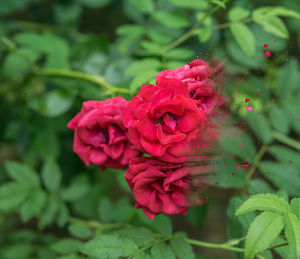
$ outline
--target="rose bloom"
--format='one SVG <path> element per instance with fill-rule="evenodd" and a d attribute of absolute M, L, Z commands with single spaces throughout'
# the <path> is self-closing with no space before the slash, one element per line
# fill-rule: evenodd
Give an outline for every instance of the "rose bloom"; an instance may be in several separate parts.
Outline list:
<path fill-rule="evenodd" d="M 157 85 L 166 78 L 177 79 L 184 83 L 188 86 L 189 95 L 196 103 L 199 108 L 205 111 L 206 114 L 208 115 L 212 113 L 216 107 L 220 106 L 223 102 L 223 98 L 217 91 L 214 82 L 211 77 L 218 71 L 218 68 L 216 69 L 211 68 L 208 63 L 202 60 L 195 60 L 187 64 L 174 70 L 166 70 L 162 71 L 157 75 L 156 79 Z"/>
<path fill-rule="evenodd" d="M 124 111 L 124 125 L 128 128 L 130 140 L 136 148 L 151 155 L 166 161 L 175 162 L 181 162 L 191 158 L 193 151 L 193 146 L 201 141 L 201 138 L 206 137 L 202 133 L 205 131 L 208 125 L 207 117 L 204 111 L 198 108 L 195 102 L 189 96 L 187 87 L 180 80 L 172 79 L 164 79 L 159 81 L 158 85 L 143 85 L 137 96 L 133 97 Z"/>
<path fill-rule="evenodd" d="M 124 175 L 133 193 L 136 204 L 136 208 L 142 208 L 146 216 L 153 220 L 155 215 L 162 213 L 169 214 L 179 214 L 186 215 L 188 208 L 195 205 L 199 206 L 206 202 L 206 199 L 202 198 L 200 195 L 201 190 L 197 189 L 196 198 L 192 199 L 193 189 L 193 178 L 208 172 L 210 171 L 210 166 L 198 166 L 186 167 L 182 164 L 166 163 L 155 158 L 145 157 L 140 157 L 138 158 L 134 158 L 130 163 L 128 172 Z"/>
<path fill-rule="evenodd" d="M 122 112 L 127 101 L 121 97 L 117 97 L 102 101 L 88 101 L 84 102 L 81 111 L 69 122 L 68 127 L 75 131 L 73 150 L 74 150 L 87 166 L 91 164 L 98 164 L 103 170 L 107 167 L 122 169 L 125 169 L 128 165 L 129 160 L 140 154 L 131 148 L 128 139 L 128 133 L 122 122 Z"/>

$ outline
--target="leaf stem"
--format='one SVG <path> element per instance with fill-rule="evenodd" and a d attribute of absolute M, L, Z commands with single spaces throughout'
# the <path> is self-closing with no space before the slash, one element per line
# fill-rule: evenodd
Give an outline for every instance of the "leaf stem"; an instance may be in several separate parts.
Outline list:
<path fill-rule="evenodd" d="M 280 247 L 285 246 L 289 244 L 287 241 L 285 241 L 280 243 L 279 243 L 268 248 L 268 249 L 272 249 Z"/>
<path fill-rule="evenodd" d="M 272 133 L 272 137 L 280 142 L 281 142 L 300 151 L 300 142 L 297 141 L 277 131 L 273 131 Z"/>
<path fill-rule="evenodd" d="M 39 75 L 43 76 L 52 77 L 63 77 L 77 79 L 84 80 L 94 84 L 99 85 L 111 91 L 111 92 L 118 93 L 128 94 L 130 93 L 128 89 L 116 87 L 106 82 L 104 78 L 100 76 L 88 74 L 78 71 L 67 70 L 61 69 L 48 69 L 44 70 L 40 70 Z"/>
<path fill-rule="evenodd" d="M 194 33 L 198 27 L 200 27 L 206 18 L 211 15 L 217 11 L 222 7 L 220 6 L 215 6 L 214 8 L 207 10 L 203 17 L 193 26 L 189 30 L 176 40 L 164 48 L 163 53 L 164 53 L 176 47 L 194 35 Z M 225 4 L 230 0 L 225 0 L 224 3 Z"/>
<path fill-rule="evenodd" d="M 193 245 L 204 247 L 213 248 L 222 250 L 226 250 L 235 252 L 244 253 L 245 251 L 244 249 L 230 246 L 225 244 L 217 244 L 205 242 L 200 241 L 192 239 L 187 239 L 187 242 Z"/>

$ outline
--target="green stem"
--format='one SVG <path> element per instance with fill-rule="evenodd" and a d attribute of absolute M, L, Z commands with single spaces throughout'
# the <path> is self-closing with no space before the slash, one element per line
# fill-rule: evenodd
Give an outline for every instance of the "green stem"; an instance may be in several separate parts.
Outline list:
<path fill-rule="evenodd" d="M 84 80 L 94 84 L 99 85 L 115 93 L 119 93 L 128 94 L 131 92 L 128 89 L 122 88 L 117 87 L 113 86 L 106 82 L 104 78 L 100 76 L 87 74 L 82 72 L 69 70 L 55 69 L 48 69 L 44 70 L 41 70 L 38 75 L 52 77 L 52 76 L 57 77 L 63 77 L 77 79 Z"/>
<path fill-rule="evenodd" d="M 196 28 L 200 27 L 207 17 L 211 15 L 217 11 L 222 7 L 219 6 L 217 6 L 207 11 L 201 19 L 184 34 L 180 37 L 165 48 L 163 52 L 165 53 L 166 52 L 176 47 L 181 44 L 194 35 L 194 32 L 198 29 Z M 225 0 L 224 3 L 225 4 L 230 0 Z"/>
<path fill-rule="evenodd" d="M 235 252 L 244 253 L 245 251 L 245 250 L 241 248 L 233 247 L 223 244 L 217 244 L 205 242 L 200 241 L 191 239 L 187 239 L 187 242 L 193 245 L 204 247 L 218 249 L 222 250 L 226 250 Z"/>
<path fill-rule="evenodd" d="M 272 137 L 280 142 L 281 142 L 300 151 L 300 142 L 297 141 L 279 132 L 275 131 L 272 132 Z"/>
<path fill-rule="evenodd" d="M 282 242 L 278 244 L 272 246 L 267 249 L 272 249 L 280 247 L 285 246 L 289 244 L 287 241 L 283 241 L 285 242 Z"/>
<path fill-rule="evenodd" d="M 258 166 L 263 156 L 268 149 L 268 146 L 266 145 L 262 145 L 255 158 L 247 174 L 246 181 L 248 184 L 251 179 L 256 170 L 256 169 Z"/>

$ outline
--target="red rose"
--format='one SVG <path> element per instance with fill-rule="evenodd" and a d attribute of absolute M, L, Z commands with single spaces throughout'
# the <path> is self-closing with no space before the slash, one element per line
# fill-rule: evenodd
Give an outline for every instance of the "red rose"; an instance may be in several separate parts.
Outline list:
<path fill-rule="evenodd" d="M 211 114 L 215 108 L 223 103 L 223 99 L 219 93 L 217 92 L 215 87 L 214 82 L 210 77 L 217 71 L 211 68 L 208 63 L 202 60 L 194 60 L 188 64 L 174 70 L 166 70 L 162 71 L 158 74 L 156 78 L 157 84 L 166 78 L 170 78 L 177 79 L 187 84 L 190 97 L 195 100 L 196 103 L 199 108 L 205 111 L 207 115 Z"/>
<path fill-rule="evenodd" d="M 196 103 L 189 97 L 187 88 L 180 80 L 172 79 L 164 79 L 159 81 L 158 85 L 143 85 L 137 96 L 133 97 L 124 111 L 124 123 L 129 131 L 129 137 L 131 141 L 136 148 L 149 154 L 158 157 L 163 160 L 173 162 L 179 162 L 184 161 L 190 157 L 195 144 L 199 143 L 201 138 L 200 134 L 205 130 L 208 124 L 205 112 L 197 107 Z"/>
<path fill-rule="evenodd" d="M 143 157 L 138 158 L 134 158 L 130 163 L 128 172 L 124 175 L 133 193 L 136 204 L 136 208 L 142 208 L 147 217 L 153 219 L 155 215 L 162 213 L 169 214 L 179 214 L 186 215 L 189 207 L 196 205 L 202 205 L 206 200 L 198 196 L 201 190 L 197 190 L 197 195 L 196 199 L 190 199 L 190 195 L 194 193 L 193 186 L 193 178 L 197 175 L 207 173 L 211 170 L 209 166 L 193 167 L 184 167 L 183 164 L 176 163 L 178 164 L 166 163 L 155 158 Z"/>
<path fill-rule="evenodd" d="M 122 122 L 122 112 L 127 101 L 121 97 L 116 97 L 103 101 L 90 101 L 84 102 L 80 113 L 79 113 L 69 122 L 68 127 L 73 130 L 75 130 L 74 143 L 73 149 L 79 156 L 87 166 L 93 163 L 98 165 L 104 169 L 107 167 L 124 169 L 127 167 L 129 160 L 138 155 L 138 152 L 131 149 L 128 139 L 128 133 Z"/>

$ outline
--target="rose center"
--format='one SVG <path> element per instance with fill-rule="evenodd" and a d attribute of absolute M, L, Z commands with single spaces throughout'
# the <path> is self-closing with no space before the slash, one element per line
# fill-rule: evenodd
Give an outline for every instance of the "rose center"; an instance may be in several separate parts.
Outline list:
<path fill-rule="evenodd" d="M 169 132 L 174 132 L 175 129 L 177 125 L 177 120 L 176 116 L 170 113 L 164 113 L 156 122 L 156 128 L 158 124 L 162 124 L 160 125 L 164 128 L 163 129 Z"/>

